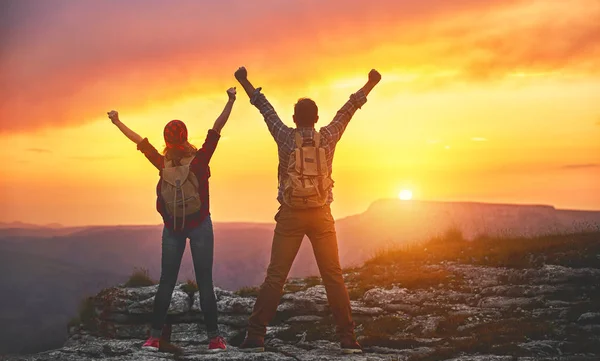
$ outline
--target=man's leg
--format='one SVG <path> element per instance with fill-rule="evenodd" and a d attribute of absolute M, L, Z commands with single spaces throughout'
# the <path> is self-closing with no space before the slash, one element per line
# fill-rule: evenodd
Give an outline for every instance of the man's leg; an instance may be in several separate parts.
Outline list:
<path fill-rule="evenodd" d="M 327 294 L 328 301 L 332 311 L 337 327 L 337 333 L 341 340 L 354 339 L 354 324 L 352 318 L 349 296 L 344 282 L 339 259 L 337 240 L 335 228 L 335 222 L 327 205 L 319 209 L 316 209 L 312 212 L 310 226 L 307 234 L 312 244 L 317 263 Z"/>
<path fill-rule="evenodd" d="M 155 297 L 152 323 L 151 336 L 156 337 L 160 337 L 162 329 L 167 313 L 171 301 L 172 293 L 176 284 L 182 258 L 185 248 L 186 239 L 184 235 L 176 234 L 171 230 L 164 228 L 162 238 L 161 276 L 157 293 Z"/>
<path fill-rule="evenodd" d="M 213 285 L 212 273 L 214 249 L 214 238 L 212 222 L 209 215 L 202 223 L 202 224 L 189 232 L 191 254 L 199 292 L 200 303 L 206 326 L 207 335 L 210 339 L 219 336 L 218 321 L 218 314 L 216 300 Z"/>
<path fill-rule="evenodd" d="M 305 234 L 305 223 L 299 213 L 286 207 L 282 207 L 274 219 L 277 221 L 273 239 L 270 262 L 265 280 L 260 289 L 258 297 L 254 306 L 253 312 L 249 319 L 248 334 L 248 338 L 253 339 L 263 339 L 266 333 L 266 327 L 275 314 L 282 294 L 284 284 L 288 275 L 293 262 L 298 252 L 303 238 Z"/>

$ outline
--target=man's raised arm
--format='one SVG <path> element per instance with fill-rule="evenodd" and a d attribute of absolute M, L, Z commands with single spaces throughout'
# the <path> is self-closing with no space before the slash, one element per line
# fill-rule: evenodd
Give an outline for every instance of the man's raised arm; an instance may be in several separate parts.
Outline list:
<path fill-rule="evenodd" d="M 243 88 L 250 99 L 250 101 L 260 112 L 263 116 L 264 119 L 270 132 L 278 144 L 284 143 L 291 129 L 283 123 L 275 111 L 272 105 L 268 101 L 264 95 L 260 92 L 261 88 L 255 88 L 248 79 L 246 67 L 241 67 L 233 74 Z"/>
<path fill-rule="evenodd" d="M 360 89 L 364 92 L 365 96 L 369 96 L 368 95 L 375 86 L 379 83 L 381 79 L 381 75 L 377 70 L 373 69 L 369 72 L 368 76 L 368 80 L 367 83 Z"/>
<path fill-rule="evenodd" d="M 345 130 L 347 125 L 358 108 L 359 110 L 367 101 L 367 96 L 378 83 L 381 79 L 381 74 L 373 68 L 368 75 L 368 80 L 364 86 L 355 93 L 351 95 L 349 100 L 342 106 L 331 123 L 321 128 L 324 133 L 334 144 L 339 141 Z"/>
<path fill-rule="evenodd" d="M 250 82 L 247 77 L 247 71 L 245 67 L 240 67 L 234 74 L 235 77 L 242 86 L 249 98 L 252 98 L 256 89 L 254 87 Z"/>

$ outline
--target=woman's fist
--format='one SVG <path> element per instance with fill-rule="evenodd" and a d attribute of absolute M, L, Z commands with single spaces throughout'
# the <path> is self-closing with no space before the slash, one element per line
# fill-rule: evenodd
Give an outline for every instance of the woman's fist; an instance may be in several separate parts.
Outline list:
<path fill-rule="evenodd" d="M 114 123 L 119 121 L 119 119 L 118 112 L 116 110 L 112 110 L 109 112 L 107 112 L 109 119 Z"/>

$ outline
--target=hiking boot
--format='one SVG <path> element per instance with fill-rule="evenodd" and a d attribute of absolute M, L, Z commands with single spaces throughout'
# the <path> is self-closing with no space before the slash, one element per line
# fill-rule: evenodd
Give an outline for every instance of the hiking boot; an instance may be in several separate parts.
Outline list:
<path fill-rule="evenodd" d="M 244 352 L 264 352 L 265 350 L 264 343 L 264 339 L 246 337 L 242 344 L 238 347 L 239 351 Z"/>
<path fill-rule="evenodd" d="M 160 342 L 160 338 L 150 336 L 147 340 L 142 346 L 142 349 L 149 351 L 152 351 L 157 352 L 159 349 Z"/>
<path fill-rule="evenodd" d="M 161 338 L 160 343 L 159 352 L 163 352 L 170 353 L 175 355 L 179 355 L 183 354 L 183 350 L 180 347 L 173 344 Z"/>
<path fill-rule="evenodd" d="M 340 344 L 341 348 L 341 352 L 344 354 L 352 354 L 363 353 L 362 349 L 360 345 L 356 340 L 357 339 L 351 338 L 353 339 L 342 340 Z"/>
<path fill-rule="evenodd" d="M 218 337 L 215 337 L 210 340 L 208 348 L 209 352 L 215 352 L 213 353 L 225 351 L 227 347 L 226 346 L 225 340 L 220 336 L 216 336 Z"/>

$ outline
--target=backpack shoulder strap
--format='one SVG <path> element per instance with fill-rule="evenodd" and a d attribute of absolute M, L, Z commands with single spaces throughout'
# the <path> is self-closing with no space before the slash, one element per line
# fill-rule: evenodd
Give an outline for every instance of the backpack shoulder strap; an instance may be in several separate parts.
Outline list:
<path fill-rule="evenodd" d="M 192 155 L 192 156 L 184 158 L 182 158 L 180 162 L 182 166 L 183 165 L 190 165 L 193 160 L 195 157 L 195 155 Z"/>
<path fill-rule="evenodd" d="M 315 148 L 319 148 L 320 144 L 321 136 L 319 132 L 317 131 L 315 131 L 314 136 L 314 140 Z"/>
<path fill-rule="evenodd" d="M 303 138 L 301 134 L 300 135 L 300 131 L 296 130 L 295 133 L 295 141 L 296 145 L 298 148 L 302 148 L 303 144 Z"/>

